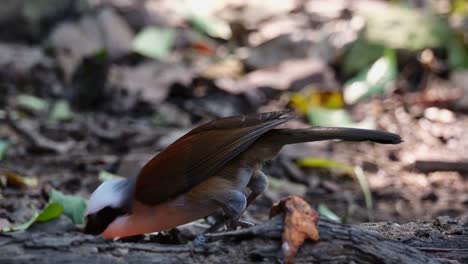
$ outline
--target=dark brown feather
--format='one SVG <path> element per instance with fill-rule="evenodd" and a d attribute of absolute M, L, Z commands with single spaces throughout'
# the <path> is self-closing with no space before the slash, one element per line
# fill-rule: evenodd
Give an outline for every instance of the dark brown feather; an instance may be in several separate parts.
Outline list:
<path fill-rule="evenodd" d="M 274 143 L 283 145 L 314 141 L 331 140 L 335 139 L 349 141 L 370 141 L 385 144 L 398 144 L 402 142 L 400 135 L 378 130 L 353 128 L 335 127 L 312 127 L 304 129 L 274 129 L 269 131 L 262 139 L 270 144 Z"/>
<path fill-rule="evenodd" d="M 283 111 L 244 116 L 224 118 L 212 121 L 194 129 L 175 142 L 155 157 L 145 165 L 138 176 L 135 196 L 137 200 L 146 204 L 157 204 L 168 200 L 186 192 L 217 173 L 220 169 L 250 146 L 261 136 L 275 127 L 293 118 L 291 115 L 286 115 L 289 111 Z"/>

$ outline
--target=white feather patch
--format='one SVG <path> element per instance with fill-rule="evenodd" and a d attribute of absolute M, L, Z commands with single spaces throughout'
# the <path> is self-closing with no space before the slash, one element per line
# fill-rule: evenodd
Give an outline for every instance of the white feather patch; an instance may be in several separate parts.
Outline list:
<path fill-rule="evenodd" d="M 124 200 L 124 196 L 121 189 L 117 186 L 127 179 L 112 179 L 102 183 L 91 195 L 87 205 L 86 215 L 95 213 L 107 206 L 115 208 L 119 207 L 123 204 Z"/>

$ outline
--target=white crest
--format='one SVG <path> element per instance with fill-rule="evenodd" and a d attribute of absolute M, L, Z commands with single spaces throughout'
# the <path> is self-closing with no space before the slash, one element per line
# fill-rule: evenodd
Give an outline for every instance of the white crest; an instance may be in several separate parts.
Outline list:
<path fill-rule="evenodd" d="M 112 179 L 102 183 L 91 195 L 87 205 L 86 215 L 95 213 L 107 206 L 115 208 L 121 207 L 125 202 L 127 198 L 126 193 L 122 187 L 126 185 L 127 179 Z"/>

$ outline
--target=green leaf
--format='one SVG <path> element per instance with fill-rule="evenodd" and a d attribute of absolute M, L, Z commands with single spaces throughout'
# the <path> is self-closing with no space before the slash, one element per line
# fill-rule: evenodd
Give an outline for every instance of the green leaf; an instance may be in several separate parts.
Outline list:
<path fill-rule="evenodd" d="M 466 0 L 453 0 L 452 3 L 452 8 L 451 13 L 453 14 L 457 14 L 463 16 L 467 15 L 468 13 L 468 2 L 467 4 Z"/>
<path fill-rule="evenodd" d="M 338 169 L 350 175 L 353 175 L 356 179 L 364 196 L 366 207 L 369 211 L 373 206 L 373 200 L 367 178 L 362 168 L 358 166 L 354 167 L 350 165 L 332 160 L 313 157 L 309 157 L 297 161 L 296 164 L 301 167 L 323 168 L 332 169 Z"/>
<path fill-rule="evenodd" d="M 318 211 L 318 213 L 328 219 L 339 223 L 343 223 L 343 220 L 327 207 L 327 206 L 323 204 L 319 204 Z"/>
<path fill-rule="evenodd" d="M 455 34 L 454 35 L 449 43 L 447 48 L 448 52 L 448 61 L 451 69 L 454 70 L 463 70 L 468 68 L 468 48 L 465 44 L 462 36 L 459 36 Z"/>
<path fill-rule="evenodd" d="M 368 67 L 379 58 L 381 57 L 384 52 L 384 47 L 379 44 L 373 44 L 368 42 L 364 36 L 360 36 L 350 47 L 346 52 L 344 57 L 343 64 L 343 73 L 346 75 L 354 74 L 363 70 L 363 69 L 370 68 Z"/>
<path fill-rule="evenodd" d="M 427 12 L 422 12 L 417 9 L 412 9 L 393 6 L 389 6 L 383 10 L 377 10 L 364 14 L 366 21 L 366 25 L 364 33 L 366 40 L 373 44 L 379 44 L 387 48 L 408 50 L 411 51 L 417 51 L 426 48 L 436 48 L 445 46 L 451 31 L 446 18 L 431 14 Z"/>
<path fill-rule="evenodd" d="M 268 179 L 268 183 L 269 189 L 270 187 L 272 191 L 280 192 L 278 191 L 285 191 L 288 193 L 292 193 L 300 195 L 306 194 L 307 188 L 305 185 L 281 179 L 270 177 Z"/>
<path fill-rule="evenodd" d="M 2 231 L 4 232 L 8 232 L 21 231 L 26 230 L 35 223 L 38 222 L 44 222 L 52 220 L 59 217 L 63 211 L 63 207 L 59 204 L 54 202 L 50 202 L 39 214 L 35 209 L 34 212 L 33 217 L 25 223 L 22 224 L 14 227 L 8 227 L 3 229 Z"/>
<path fill-rule="evenodd" d="M 3 160 L 6 156 L 8 149 L 9 145 L 10 145 L 9 141 L 0 139 L 0 161 Z"/>
<path fill-rule="evenodd" d="M 317 126 L 342 126 L 358 128 L 366 128 L 371 129 L 375 127 L 373 120 L 367 119 L 357 123 L 353 122 L 348 112 L 344 109 L 329 109 L 322 107 L 309 107 L 307 115 L 310 123 Z"/>
<path fill-rule="evenodd" d="M 188 16 L 188 20 L 192 23 L 194 27 L 212 37 L 227 40 L 231 38 L 232 34 L 230 27 L 226 22 L 222 20 L 212 16 L 197 14 L 192 14 Z"/>
<path fill-rule="evenodd" d="M 300 92 L 292 93 L 290 97 L 290 102 L 293 107 L 297 110 L 305 114 L 308 112 L 309 107 L 323 107 L 329 109 L 342 109 L 344 106 L 344 100 L 341 91 L 335 90 L 329 90 L 321 89 L 311 85 L 309 85 L 301 90 Z"/>
<path fill-rule="evenodd" d="M 342 109 L 329 109 L 322 107 L 309 107 L 308 114 L 309 122 L 315 125 L 320 126 L 334 126 L 347 124 L 352 123 L 352 119 L 346 110 Z"/>
<path fill-rule="evenodd" d="M 23 108 L 34 112 L 43 112 L 47 110 L 49 106 L 48 102 L 42 99 L 35 96 L 29 95 L 19 95 L 17 98 L 18 105 Z"/>
<path fill-rule="evenodd" d="M 348 174 L 352 175 L 353 173 L 353 167 L 347 164 L 343 163 L 333 160 L 320 158 L 312 157 L 308 157 L 297 161 L 296 164 L 300 167 L 306 167 L 321 168 L 334 169 L 338 169 L 343 171 Z"/>
<path fill-rule="evenodd" d="M 396 79 L 398 72 L 396 55 L 395 51 L 387 49 L 384 53 L 384 56 L 380 58 L 369 68 L 364 70 L 345 84 L 344 91 L 344 99 L 349 104 L 353 104 L 363 99 L 371 97 L 385 92 L 390 83 Z"/>
<path fill-rule="evenodd" d="M 111 173 L 107 171 L 104 170 L 100 172 L 98 177 L 101 182 L 102 182 L 113 179 L 119 178 L 123 178 L 123 177 L 116 174 Z"/>
<path fill-rule="evenodd" d="M 86 201 L 82 197 L 78 196 L 70 195 L 66 195 L 58 191 L 53 190 L 49 193 L 50 201 L 60 204 L 63 208 L 64 214 L 72 220 L 74 224 L 84 224 L 84 216 L 86 208 Z"/>
<path fill-rule="evenodd" d="M 368 210 L 372 209 L 373 205 L 373 201 L 372 196 L 368 182 L 367 178 L 362 168 L 358 166 L 357 165 L 354 169 L 354 174 L 358 182 L 365 199 L 365 203 Z"/>
<path fill-rule="evenodd" d="M 163 60 L 163 59 L 167 58 L 173 45 L 176 35 L 174 30 L 169 28 L 160 28 L 152 26 L 151 27 L 147 27 L 137 34 L 133 42 L 133 51 L 150 58 Z"/>
<path fill-rule="evenodd" d="M 56 218 L 60 216 L 62 213 L 64 209 L 63 208 L 60 204 L 53 202 L 51 203 L 49 203 L 45 209 L 40 213 L 36 219 L 36 222 L 45 222 Z"/>
<path fill-rule="evenodd" d="M 73 114 L 70 108 L 68 101 L 64 100 L 59 100 L 53 105 L 49 118 L 50 121 L 55 122 L 66 121 L 72 119 Z"/>

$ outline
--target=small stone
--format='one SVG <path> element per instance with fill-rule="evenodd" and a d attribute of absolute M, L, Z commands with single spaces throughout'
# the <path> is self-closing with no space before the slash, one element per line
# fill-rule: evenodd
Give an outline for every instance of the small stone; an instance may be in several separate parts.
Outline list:
<path fill-rule="evenodd" d="M 35 232 L 40 232 L 53 233 L 60 234 L 69 231 L 73 230 L 75 228 L 72 221 L 67 217 L 63 215 L 58 218 L 50 221 L 44 222 L 39 222 L 32 225 L 28 230 L 28 231 Z"/>
<path fill-rule="evenodd" d="M 377 164 L 371 162 L 365 161 L 363 161 L 361 167 L 362 165 L 363 170 L 367 172 L 376 173 L 379 171 L 379 168 Z"/>
<path fill-rule="evenodd" d="M 177 227 L 177 228 L 179 231 L 181 236 L 188 239 L 198 238 L 198 236 L 204 232 L 209 227 L 208 225 L 197 222 L 193 222 L 188 224 L 187 224 Z"/>
<path fill-rule="evenodd" d="M 428 120 L 436 122 L 445 123 L 451 123 L 455 121 L 455 115 L 452 111 L 435 107 L 429 107 L 424 111 L 424 115 Z"/>
<path fill-rule="evenodd" d="M 117 248 L 112 252 L 114 256 L 118 256 L 119 257 L 123 256 L 128 255 L 129 251 L 129 249 L 128 248 L 124 248 L 121 247 Z"/>
<path fill-rule="evenodd" d="M 9 219 L 0 218 L 0 230 L 2 230 L 2 229 L 11 227 L 11 223 L 7 220 Z"/>
<path fill-rule="evenodd" d="M 421 197 L 421 200 L 425 201 L 429 201 L 436 202 L 438 200 L 438 196 L 432 191 L 430 192 L 429 192 L 425 194 Z"/>

